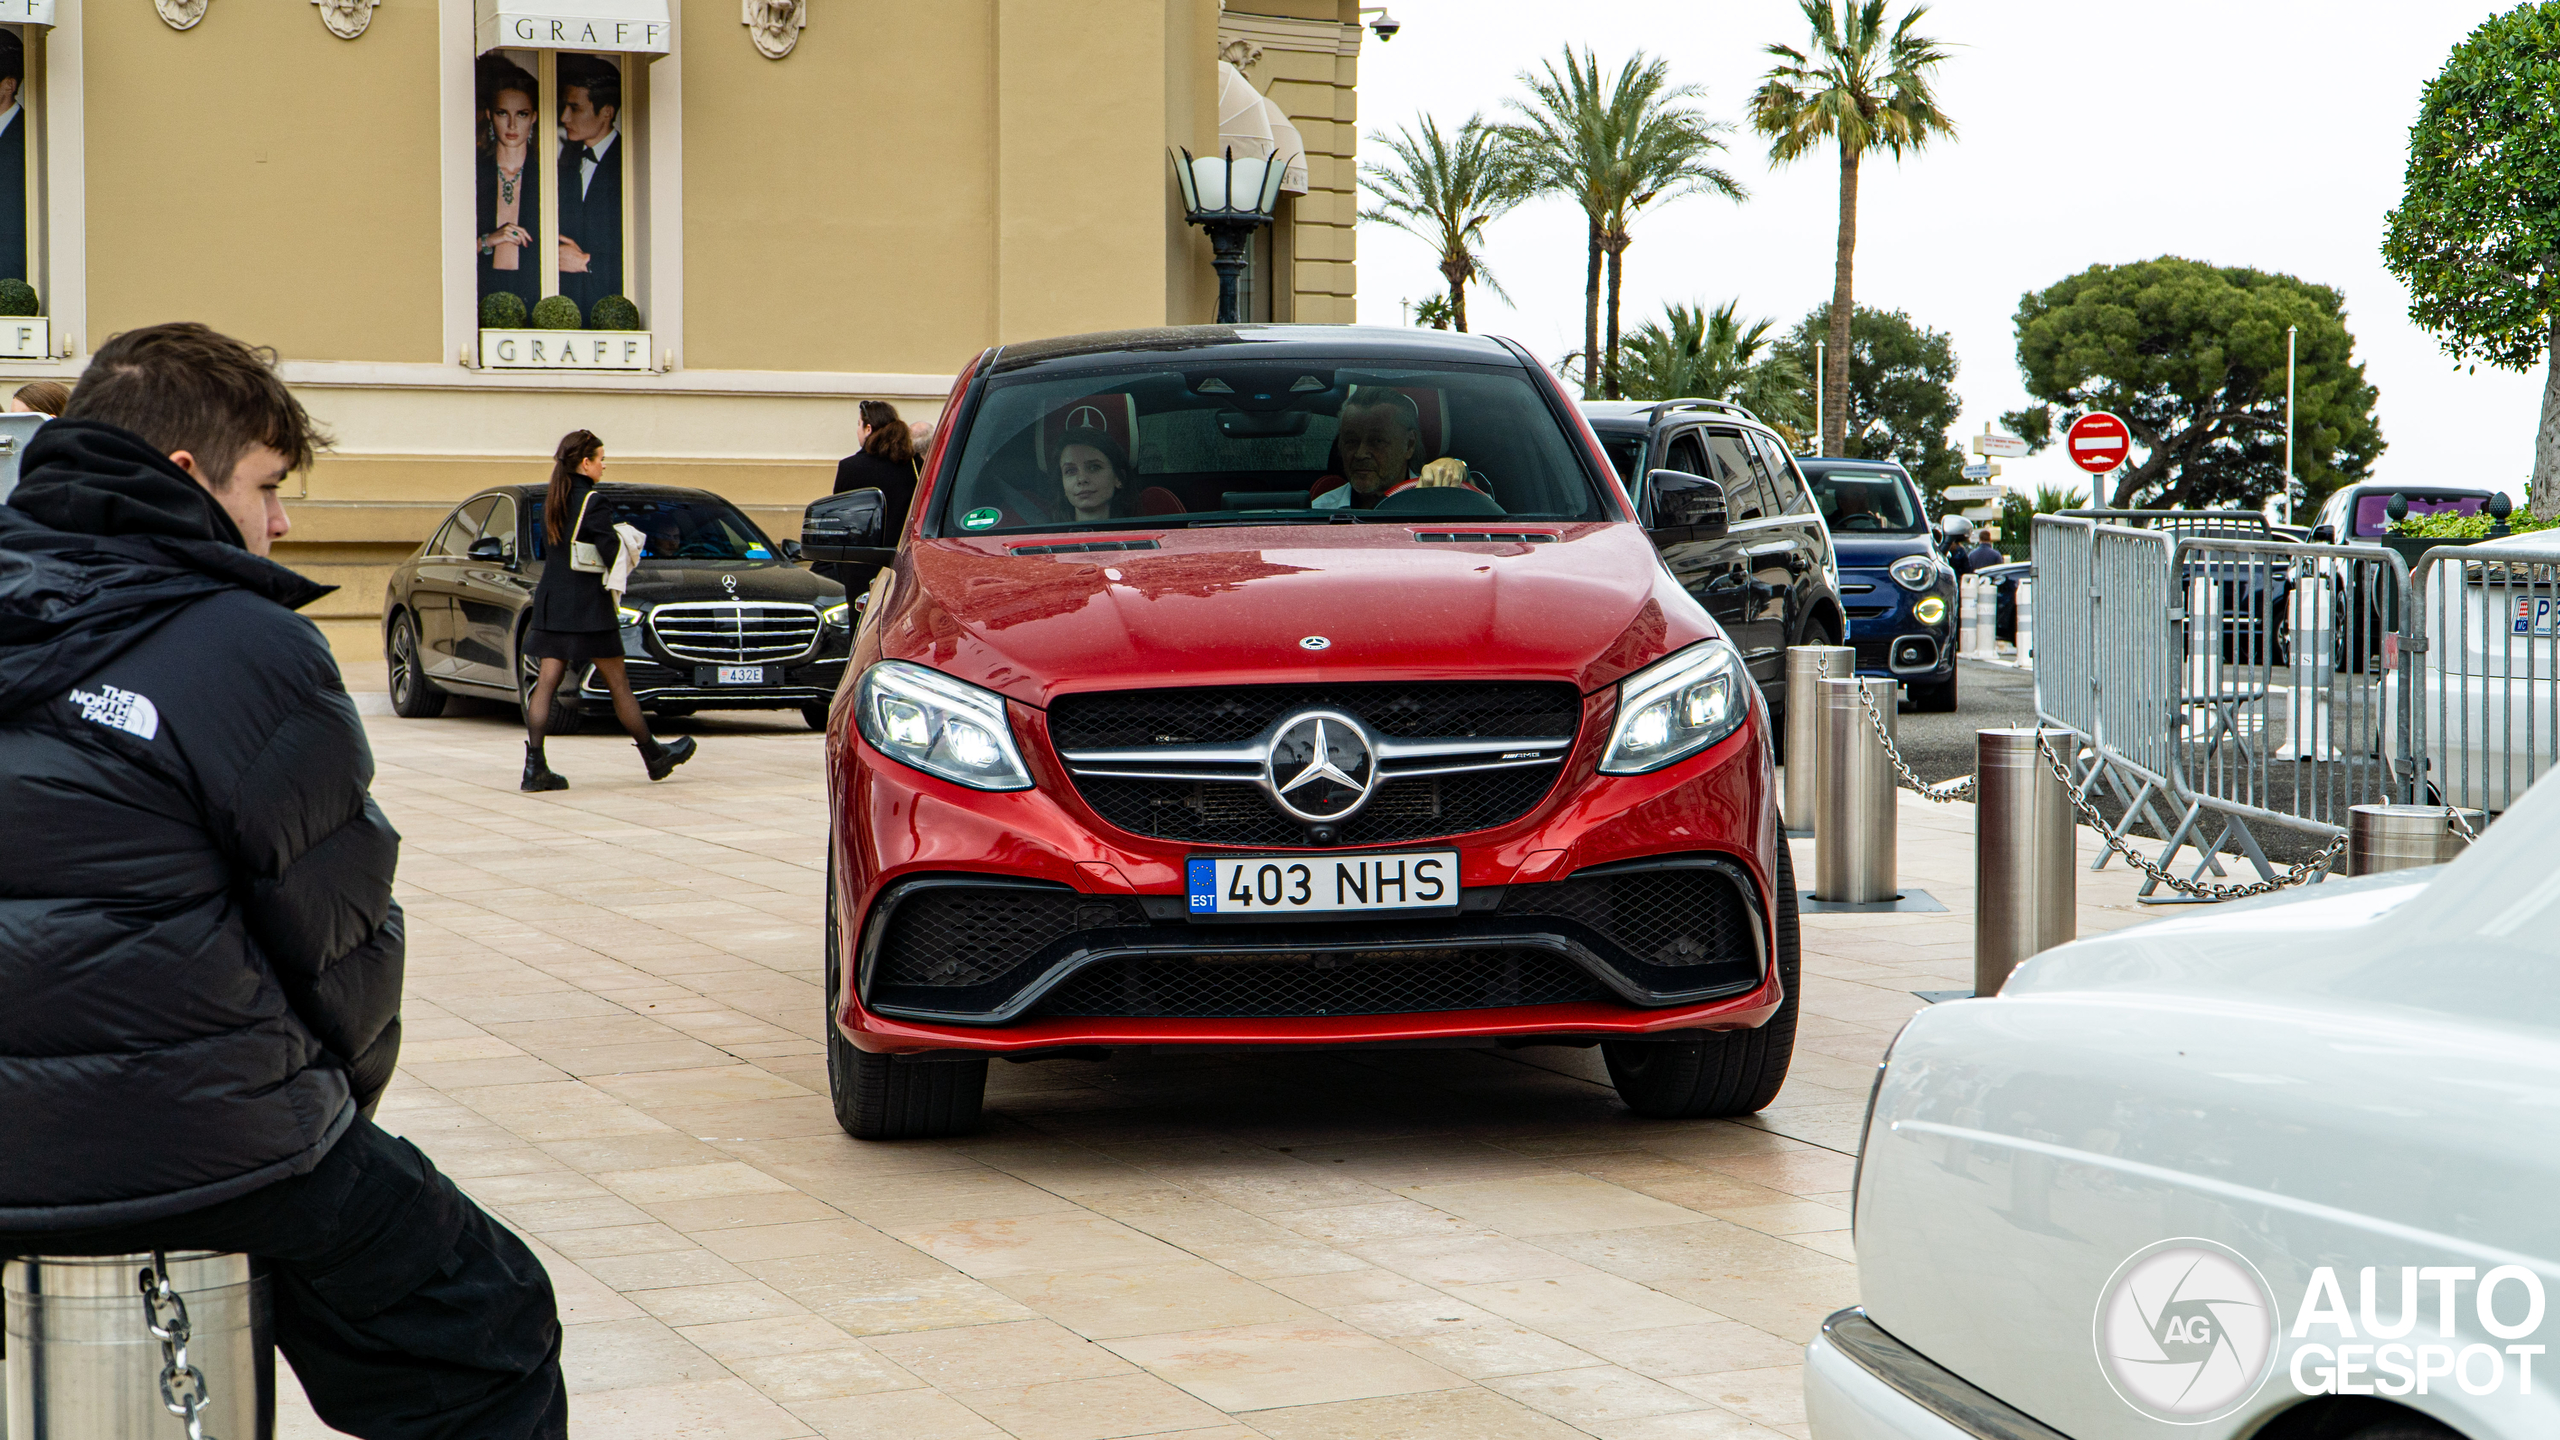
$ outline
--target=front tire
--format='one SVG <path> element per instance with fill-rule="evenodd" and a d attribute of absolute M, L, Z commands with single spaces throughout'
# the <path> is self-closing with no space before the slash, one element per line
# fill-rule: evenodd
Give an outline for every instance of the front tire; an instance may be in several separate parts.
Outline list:
<path fill-rule="evenodd" d="M 391 699 L 395 714 L 403 718 L 422 719 L 436 718 L 444 712 L 449 697 L 424 676 L 414 616 L 404 611 L 395 619 L 386 642 L 386 661 Z"/>
<path fill-rule="evenodd" d="M 800 712 L 808 729 L 822 733 L 826 731 L 829 723 L 829 706 L 825 704 L 810 704 L 802 707 Z"/>
<path fill-rule="evenodd" d="M 1728 1117 L 1754 1113 L 1766 1107 L 1779 1093 L 1790 1066 L 1799 1010 L 1799 935 L 1797 898 L 1787 842 L 1778 840 L 1775 903 L 1776 961 L 1783 997 L 1778 1011 L 1759 1028 L 1745 1031 L 1693 1031 L 1676 1040 L 1603 1042 L 1601 1048 L 1608 1073 L 1624 1104 L 1641 1116 L 1664 1119 Z"/>
<path fill-rule="evenodd" d="M 841 988 L 841 937 L 836 886 L 831 855 L 826 890 L 825 1023 L 829 1089 L 835 1115 L 843 1131 L 857 1140 L 927 1139 L 959 1135 L 975 1129 L 981 1117 L 989 1061 L 982 1055 L 956 1060 L 916 1060 L 862 1051 L 843 1038 L 835 1019 Z"/>
<path fill-rule="evenodd" d="M 1953 713 L 1959 707 L 1959 681 L 1952 673 L 1944 683 L 1924 685 L 1912 685 L 1910 689 L 1915 710 L 1927 713 Z"/>

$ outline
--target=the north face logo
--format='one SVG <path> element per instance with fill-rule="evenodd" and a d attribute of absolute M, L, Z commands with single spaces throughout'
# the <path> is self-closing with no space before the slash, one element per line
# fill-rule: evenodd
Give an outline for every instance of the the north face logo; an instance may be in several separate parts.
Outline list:
<path fill-rule="evenodd" d="M 110 685 L 100 685 L 95 693 L 74 689 L 66 697 L 69 703 L 80 706 L 84 720 L 122 730 L 147 740 L 156 738 L 159 716 L 155 704 L 143 695 Z"/>

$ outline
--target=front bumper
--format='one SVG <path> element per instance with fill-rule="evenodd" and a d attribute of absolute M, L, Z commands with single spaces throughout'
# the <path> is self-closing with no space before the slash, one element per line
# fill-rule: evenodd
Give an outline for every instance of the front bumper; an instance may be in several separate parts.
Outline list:
<path fill-rule="evenodd" d="M 1884 570 L 1843 572 L 1843 605 L 1849 620 L 1849 643 L 1854 647 L 1859 675 L 1922 684 L 1945 682 L 1955 674 L 1958 597 L 1950 580 L 1931 590 L 1914 593 L 1903 588 Z M 1913 612 L 1918 601 L 1936 595 L 1946 608 L 1936 624 L 1922 623 Z M 1861 592 L 1851 588 L 1862 583 L 1869 588 Z"/>
<path fill-rule="evenodd" d="M 1807 1350 L 1803 1379 L 1808 1424 L 1815 1440 L 2070 1440 L 2066 1436 L 1985 1393 L 1906 1346 L 1868 1318 L 1862 1308 L 1852 1307 L 1832 1314 Z"/>
<path fill-rule="evenodd" d="M 864 1050 L 1018 1052 L 1085 1046 L 1350 1045 L 1550 1036 L 1599 1037 L 1763 1024 L 1781 999 L 1768 959 L 1775 836 L 1762 712 L 1710 751 L 1651 776 L 1598 777 L 1586 742 L 1547 800 L 1519 822 L 1480 834 L 1397 845 L 1287 852 L 1293 861 L 1388 850 L 1457 849 L 1464 909 L 1435 918 L 1193 923 L 1186 918 L 1186 856 L 1237 849 L 1146 840 L 1100 822 L 1057 768 L 1043 733 L 1020 734 L 1037 788 L 994 795 L 954 786 L 884 758 L 850 734 L 837 771 L 839 914 L 835 1019 L 846 1038 Z M 1695 941 L 1706 929 L 1656 926 L 1639 936 L 1610 916 L 1651 912 L 1594 889 L 1632 884 L 1732 898 L 1721 940 Z M 998 912 L 971 911 L 979 896 L 998 902 Z M 1003 954 L 980 942 L 991 933 L 1006 940 Z M 920 948 L 918 929 L 941 938 Z"/>
<path fill-rule="evenodd" d="M 635 695 L 646 710 L 678 706 L 689 709 L 793 709 L 830 702 L 842 679 L 848 659 L 844 654 L 825 654 L 772 666 L 783 671 L 781 683 L 752 686 L 702 686 L 694 683 L 701 664 L 652 654 L 626 629 L 625 634 L 625 667 Z M 611 694 L 591 668 L 579 688 L 580 701 L 598 705 L 610 705 Z"/>

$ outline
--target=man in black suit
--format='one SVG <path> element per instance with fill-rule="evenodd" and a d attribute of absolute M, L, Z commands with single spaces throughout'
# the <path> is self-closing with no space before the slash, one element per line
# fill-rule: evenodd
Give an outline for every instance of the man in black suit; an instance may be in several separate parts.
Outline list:
<path fill-rule="evenodd" d="M 624 152 L 619 131 L 621 75 L 612 62 L 593 56 L 562 55 L 559 61 L 563 145 L 557 168 L 561 292 L 577 303 L 583 316 L 603 296 L 627 294 L 624 277 L 623 195 Z"/>
<path fill-rule="evenodd" d="M 0 30 L 0 278 L 28 279 L 27 128 L 22 102 L 24 66 L 22 42 L 16 33 Z"/>

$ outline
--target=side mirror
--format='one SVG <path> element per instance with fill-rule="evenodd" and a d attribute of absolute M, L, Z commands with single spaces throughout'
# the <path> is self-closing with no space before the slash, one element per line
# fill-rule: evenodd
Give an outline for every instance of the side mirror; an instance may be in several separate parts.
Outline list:
<path fill-rule="evenodd" d="M 2336 540 L 2334 527 L 2324 524 L 2313 527 L 2310 533 L 2310 542 L 2317 544 L 2334 544 Z"/>
<path fill-rule="evenodd" d="M 803 558 L 803 548 L 798 540 L 786 538 L 780 542 L 780 549 L 783 556 L 787 561 L 798 562 Z"/>
<path fill-rule="evenodd" d="M 1669 469 L 1655 469 L 1646 477 L 1652 512 L 1649 528 L 1655 531 L 1688 532 L 1679 538 L 1706 539 L 1724 535 L 1729 525 L 1727 500 L 1720 483 L 1708 477 Z"/>
<path fill-rule="evenodd" d="M 503 537 L 491 535 L 484 535 L 474 540 L 467 549 L 467 557 L 475 560 L 504 563 L 510 560 Z"/>
<path fill-rule="evenodd" d="M 799 546 L 801 556 L 812 561 L 863 564 L 887 564 L 895 555 L 886 543 L 883 493 L 877 487 L 846 492 L 816 500 L 806 507 Z"/>

